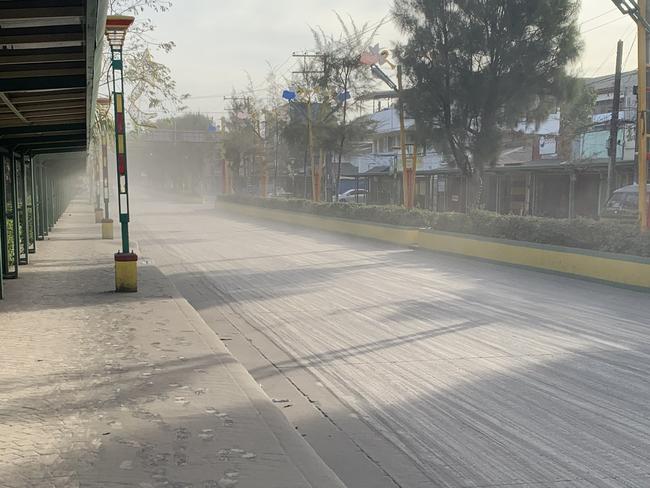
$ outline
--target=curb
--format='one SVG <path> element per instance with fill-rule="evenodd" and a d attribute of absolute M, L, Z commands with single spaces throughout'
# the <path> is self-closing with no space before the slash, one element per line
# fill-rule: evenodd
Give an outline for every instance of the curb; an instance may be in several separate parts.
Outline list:
<path fill-rule="evenodd" d="M 412 228 L 345 219 L 292 211 L 225 202 L 219 202 L 216 209 L 255 219 L 265 219 L 286 224 L 385 242 L 445 254 L 548 273 L 650 293 L 650 259 L 582 249 L 492 238 L 424 229 Z"/>
<path fill-rule="evenodd" d="M 232 357 L 232 362 L 227 362 L 224 366 L 234 381 L 249 399 L 286 454 L 289 460 L 303 476 L 312 488 L 347 488 L 344 484 L 332 470 L 318 455 L 307 441 L 295 431 L 282 412 L 272 403 L 270 399 L 240 362 L 235 359 L 230 352 L 223 344 L 216 333 L 210 328 L 200 315 L 179 292 L 171 280 L 166 278 L 171 287 L 172 298 L 182 313 L 194 329 L 214 352 Z"/>

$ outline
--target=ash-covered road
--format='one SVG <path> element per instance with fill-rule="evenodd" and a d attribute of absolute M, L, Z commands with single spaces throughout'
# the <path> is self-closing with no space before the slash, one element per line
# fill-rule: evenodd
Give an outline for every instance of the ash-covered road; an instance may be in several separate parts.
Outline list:
<path fill-rule="evenodd" d="M 135 204 L 134 231 L 142 256 L 153 260 L 214 329 L 349 488 L 402 487 L 650 487 L 650 295 L 558 276 L 452 257 L 222 214 L 206 206 L 148 201 Z"/>

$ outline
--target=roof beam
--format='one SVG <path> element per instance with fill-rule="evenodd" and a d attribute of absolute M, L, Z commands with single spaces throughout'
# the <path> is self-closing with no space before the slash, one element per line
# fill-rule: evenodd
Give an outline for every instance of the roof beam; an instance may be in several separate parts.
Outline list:
<path fill-rule="evenodd" d="M 73 109 L 85 108 L 85 100 L 75 100 L 67 102 L 48 102 L 33 104 L 22 104 L 17 107 L 14 102 L 14 107 L 27 117 L 30 111 L 31 112 L 58 110 Z M 6 110 L 0 110 L 0 114 L 10 113 Z"/>
<path fill-rule="evenodd" d="M 40 93 L 18 93 L 12 94 L 12 101 L 15 105 L 19 106 L 23 104 L 40 103 L 38 104 L 44 103 L 64 101 L 81 100 L 85 101 L 86 98 L 85 91 L 79 90 L 73 91 L 52 91 Z"/>
<path fill-rule="evenodd" d="M 29 151 L 34 155 L 60 154 L 63 153 L 84 153 L 88 149 L 84 146 L 80 147 L 72 147 L 56 149 L 41 149 Z"/>
<path fill-rule="evenodd" d="M 33 139 L 7 139 L 0 141 L 0 144 L 4 145 L 7 147 L 24 147 L 49 146 L 53 144 L 61 144 L 65 143 L 68 145 L 72 145 L 69 143 L 80 144 L 85 144 L 86 139 L 84 134 L 74 134 L 72 135 L 61 135 L 41 137 Z"/>
<path fill-rule="evenodd" d="M 0 132 L 5 134 L 7 129 L 16 128 L 28 128 L 38 125 L 50 125 L 73 124 L 84 124 L 85 128 L 85 117 L 80 117 L 77 115 L 71 115 L 68 117 L 60 117 L 54 120 L 53 119 L 41 118 L 31 120 L 32 126 L 27 125 L 25 126 L 18 125 L 15 121 L 0 121 Z"/>
<path fill-rule="evenodd" d="M 81 24 L 73 25 L 35 27 L 13 28 L 6 28 L 0 29 L 0 46 L 7 49 L 47 47 L 51 48 L 68 46 L 83 45 L 85 41 Z"/>
<path fill-rule="evenodd" d="M 74 149 L 78 151 L 85 151 L 87 147 L 85 142 L 80 144 L 78 143 L 70 142 L 68 143 L 64 142 L 62 143 L 54 143 L 47 145 L 43 147 L 39 147 L 37 148 L 39 152 L 52 152 L 56 150 L 67 149 Z"/>
<path fill-rule="evenodd" d="M 62 66 L 42 65 L 41 66 L 37 65 L 29 67 L 29 69 L 19 69 L 14 71 L 8 70 L 7 71 L 0 69 L 0 79 L 26 78 L 36 76 L 57 76 L 80 75 L 85 74 L 85 65 L 82 63 L 69 63 L 71 67 L 65 67 L 62 62 Z"/>
<path fill-rule="evenodd" d="M 21 91 L 21 92 L 53 89 L 86 88 L 86 80 L 84 75 L 66 75 L 66 76 L 21 78 L 7 79 L 0 79 L 0 91 L 5 92 Z"/>
<path fill-rule="evenodd" d="M 15 65 L 27 65 L 45 63 L 61 63 L 85 61 L 83 49 L 79 48 L 63 48 L 61 49 L 31 50 L 13 50 L 4 52 L 0 50 L 0 66 Z M 49 51 L 64 51 L 59 53 Z M 29 51 L 33 52 L 30 54 L 26 53 Z"/>
<path fill-rule="evenodd" d="M 84 11 L 83 6 L 81 2 L 27 2 L 23 1 L 6 1 L 0 2 L 0 15 L 2 19 L 20 19 L 73 17 L 84 16 Z"/>
<path fill-rule="evenodd" d="M 31 123 L 35 120 L 39 119 L 52 118 L 57 118 L 66 117 L 74 115 L 86 115 L 85 107 L 75 108 L 69 110 L 53 111 L 49 111 L 45 110 L 37 112 L 33 112 L 28 115 L 26 114 L 22 114 L 25 118 L 29 117 L 26 123 Z M 7 114 L 0 114 L 0 120 L 7 120 Z"/>
<path fill-rule="evenodd" d="M 39 135 L 53 132 L 76 131 L 85 131 L 86 129 L 85 123 L 69 123 L 67 124 L 32 125 L 29 126 L 15 127 L 10 127 L 2 128 L 2 134 L 0 134 L 0 140 L 6 136 L 17 135 Z"/>
<path fill-rule="evenodd" d="M 24 116 L 12 103 L 4 93 L 0 92 L 0 100 L 23 122 L 28 124 L 29 122 Z"/>

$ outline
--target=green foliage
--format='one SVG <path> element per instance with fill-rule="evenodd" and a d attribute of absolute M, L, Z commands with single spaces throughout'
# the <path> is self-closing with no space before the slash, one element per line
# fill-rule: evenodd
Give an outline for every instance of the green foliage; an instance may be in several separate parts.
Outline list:
<path fill-rule="evenodd" d="M 245 195 L 223 195 L 218 198 L 222 201 L 284 210 L 295 211 L 330 217 L 343 218 L 392 225 L 434 229 L 440 231 L 474 235 L 484 237 L 553 245 L 646 257 L 650 257 L 650 234 L 641 234 L 636 225 L 629 223 L 583 219 L 568 220 L 510 215 L 501 215 L 484 211 L 473 211 L 468 214 L 452 213 L 439 213 L 423 210 L 392 206 L 379 206 L 332 203 L 317 203 L 300 199 L 267 199 Z"/>
<path fill-rule="evenodd" d="M 393 15 L 397 24 L 406 37 L 406 43 L 396 50 L 411 87 L 404 96 L 408 109 L 428 138 L 466 174 L 470 174 L 486 165 L 495 163 L 500 153 L 502 131 L 512 127 L 523 118 L 538 120 L 545 116 L 549 105 L 544 100 L 562 97 L 567 66 L 577 58 L 581 47 L 577 22 L 579 2 L 574 0 L 394 0 Z"/>
<path fill-rule="evenodd" d="M 358 140 L 364 140 L 371 132 L 372 127 L 362 119 L 349 122 L 348 111 L 362 101 L 362 95 L 369 91 L 374 84 L 369 67 L 361 63 L 361 55 L 368 51 L 375 37 L 382 22 L 373 28 L 366 23 L 360 26 L 356 24 L 353 18 L 349 17 L 349 24 L 337 12 L 336 14 L 342 32 L 338 37 L 328 34 L 321 30 L 312 29 L 316 50 L 324 55 L 323 78 L 319 81 L 330 94 L 337 115 L 337 122 L 334 128 L 333 140 L 337 157 L 337 164 L 335 180 L 335 188 L 339 187 L 342 158 L 344 154 L 349 154 L 351 148 L 347 141 Z M 336 95 L 350 93 L 350 98 L 344 96 L 342 100 Z"/>
<path fill-rule="evenodd" d="M 262 102 L 254 97 L 254 90 L 249 79 L 249 90 L 241 94 L 234 92 L 230 100 L 229 115 L 222 120 L 226 133 L 224 139 L 225 158 L 229 163 L 235 182 L 235 187 L 240 187 L 243 183 L 239 181 L 240 168 L 244 168 L 246 174 L 255 172 L 256 155 L 261 141 L 260 124 L 260 118 L 263 112 Z"/>
<path fill-rule="evenodd" d="M 14 223 L 12 219 L 8 219 L 6 222 L 7 226 L 7 238 L 8 260 L 8 266 L 13 267 L 16 261 L 14 239 Z"/>
<path fill-rule="evenodd" d="M 15 264 L 16 256 L 14 252 L 15 250 L 14 219 L 6 219 L 7 229 L 7 234 L 8 264 L 11 268 Z M 24 228 L 22 220 L 19 220 L 19 244 L 21 247 L 18 254 L 22 254 L 23 250 L 22 246 L 24 246 L 23 236 Z M 33 242 L 33 230 L 30 225 L 28 229 L 29 236 L 30 242 Z"/>
<path fill-rule="evenodd" d="M 129 30 L 124 48 L 125 66 L 124 72 L 126 93 L 126 110 L 135 130 L 151 126 L 158 113 L 166 113 L 180 111 L 185 108 L 184 101 L 188 98 L 188 94 L 178 94 L 170 68 L 156 60 L 156 53 L 168 53 L 174 49 L 175 45 L 174 41 L 156 41 L 153 36 L 156 27 L 152 20 L 147 16 L 147 12 L 168 12 L 172 5 L 171 0 L 109 0 L 109 13 L 116 15 L 132 15 L 136 17 L 135 23 Z M 104 66 L 102 70 L 107 86 L 112 87 L 110 71 L 110 52 L 105 44 Z"/>
<path fill-rule="evenodd" d="M 565 86 L 564 101 L 560 107 L 561 115 L 561 129 L 559 149 L 559 153 L 561 157 L 567 160 L 571 159 L 572 155 L 572 144 L 577 134 L 592 124 L 592 117 L 596 102 L 596 94 L 594 90 L 586 85 L 585 80 L 575 79 L 569 79 Z"/>
<path fill-rule="evenodd" d="M 156 127 L 160 129 L 174 129 L 178 131 L 207 131 L 210 125 L 215 124 L 212 118 L 204 114 L 198 113 L 185 113 L 175 117 L 164 118 L 156 121 Z"/>

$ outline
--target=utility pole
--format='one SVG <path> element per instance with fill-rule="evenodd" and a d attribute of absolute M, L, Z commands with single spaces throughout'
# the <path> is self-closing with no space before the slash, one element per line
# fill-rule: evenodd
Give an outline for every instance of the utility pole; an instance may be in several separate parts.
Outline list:
<path fill-rule="evenodd" d="M 414 146 L 413 165 L 412 172 L 408 167 L 407 162 L 406 139 L 405 116 L 405 109 L 403 99 L 403 72 L 401 64 L 397 66 L 397 85 L 384 73 L 376 62 L 370 65 L 372 74 L 391 88 L 398 95 L 398 102 L 400 129 L 400 144 L 402 163 L 402 191 L 403 195 L 402 202 L 405 207 L 409 208 L 413 207 L 415 182 L 417 167 L 417 147 Z M 410 196 L 409 187 L 413 186 L 413 196 Z"/>
<path fill-rule="evenodd" d="M 259 187 L 260 196 L 264 198 L 267 197 L 267 186 L 268 180 L 266 150 L 266 129 L 267 131 L 266 121 L 261 121 L 258 116 L 256 110 L 251 110 L 252 113 L 253 129 L 257 137 L 255 141 L 255 150 L 254 161 L 260 158 L 260 189 Z M 264 135 L 262 135 L 262 124 L 264 124 Z M 260 142 L 263 143 L 262 149 L 260 152 Z"/>
<path fill-rule="evenodd" d="M 647 84 L 647 39 L 648 35 L 644 23 L 647 16 L 647 0 L 639 0 L 638 43 L 638 116 L 637 120 L 638 142 L 638 192 L 639 196 L 638 203 L 640 224 L 641 232 L 648 231 L 647 212 L 647 155 L 648 143 L 647 120 L 648 95 Z"/>
<path fill-rule="evenodd" d="M 277 190 L 278 168 L 278 161 L 279 139 L 279 121 L 278 110 L 276 106 L 274 110 L 275 120 L 275 132 L 274 163 L 274 176 L 273 193 L 277 198 Z"/>
<path fill-rule="evenodd" d="M 225 117 L 222 117 L 220 123 L 220 134 L 221 140 L 218 144 L 219 165 L 221 165 L 222 185 L 222 194 L 231 194 L 231 189 L 229 181 L 230 179 L 228 163 L 226 159 L 225 138 L 226 140 L 226 121 Z"/>
<path fill-rule="evenodd" d="M 638 114 L 637 121 L 638 177 L 639 197 L 638 201 L 640 228 L 642 232 L 646 232 L 648 228 L 647 182 L 648 174 L 648 159 L 647 155 L 648 143 L 647 121 L 648 95 L 647 82 L 648 66 L 648 58 L 647 45 L 650 38 L 650 28 L 648 6 L 647 0 L 621 0 L 612 0 L 622 13 L 629 16 L 637 23 L 638 31 L 638 38 L 637 42 L 638 50 Z"/>
<path fill-rule="evenodd" d="M 316 53 L 310 54 L 305 52 L 301 54 L 292 53 L 292 57 L 298 57 L 303 58 L 303 68 L 301 71 L 293 72 L 293 74 L 302 74 L 306 85 L 307 99 L 307 112 L 306 116 L 307 124 L 308 149 L 304 165 L 304 198 L 307 199 L 307 159 L 310 163 L 312 176 L 312 200 L 316 201 L 320 201 L 320 172 L 316 168 L 314 160 L 314 147 L 312 97 L 316 90 L 311 85 L 308 75 L 313 74 L 323 74 L 325 70 L 326 56 L 320 53 Z M 323 58 L 324 70 L 306 70 L 307 58 Z"/>
<path fill-rule="evenodd" d="M 614 97 L 612 109 L 612 115 L 610 124 L 611 128 L 610 133 L 609 147 L 610 159 L 608 167 L 608 189 L 607 198 L 609 199 L 616 189 L 616 176 L 615 169 L 617 157 L 618 143 L 619 115 L 620 109 L 621 87 L 622 56 L 623 52 L 623 41 L 619 40 L 617 46 L 616 69 L 615 74 L 614 93 Z"/>
<path fill-rule="evenodd" d="M 399 100 L 400 142 L 402 161 L 402 176 L 403 198 L 404 207 L 410 208 L 410 203 L 411 201 L 409 189 L 410 174 L 408 171 L 407 162 L 406 141 L 405 118 L 405 113 L 403 99 L 402 68 L 400 64 L 397 68 L 397 76 L 398 84 L 397 84 Z"/>

